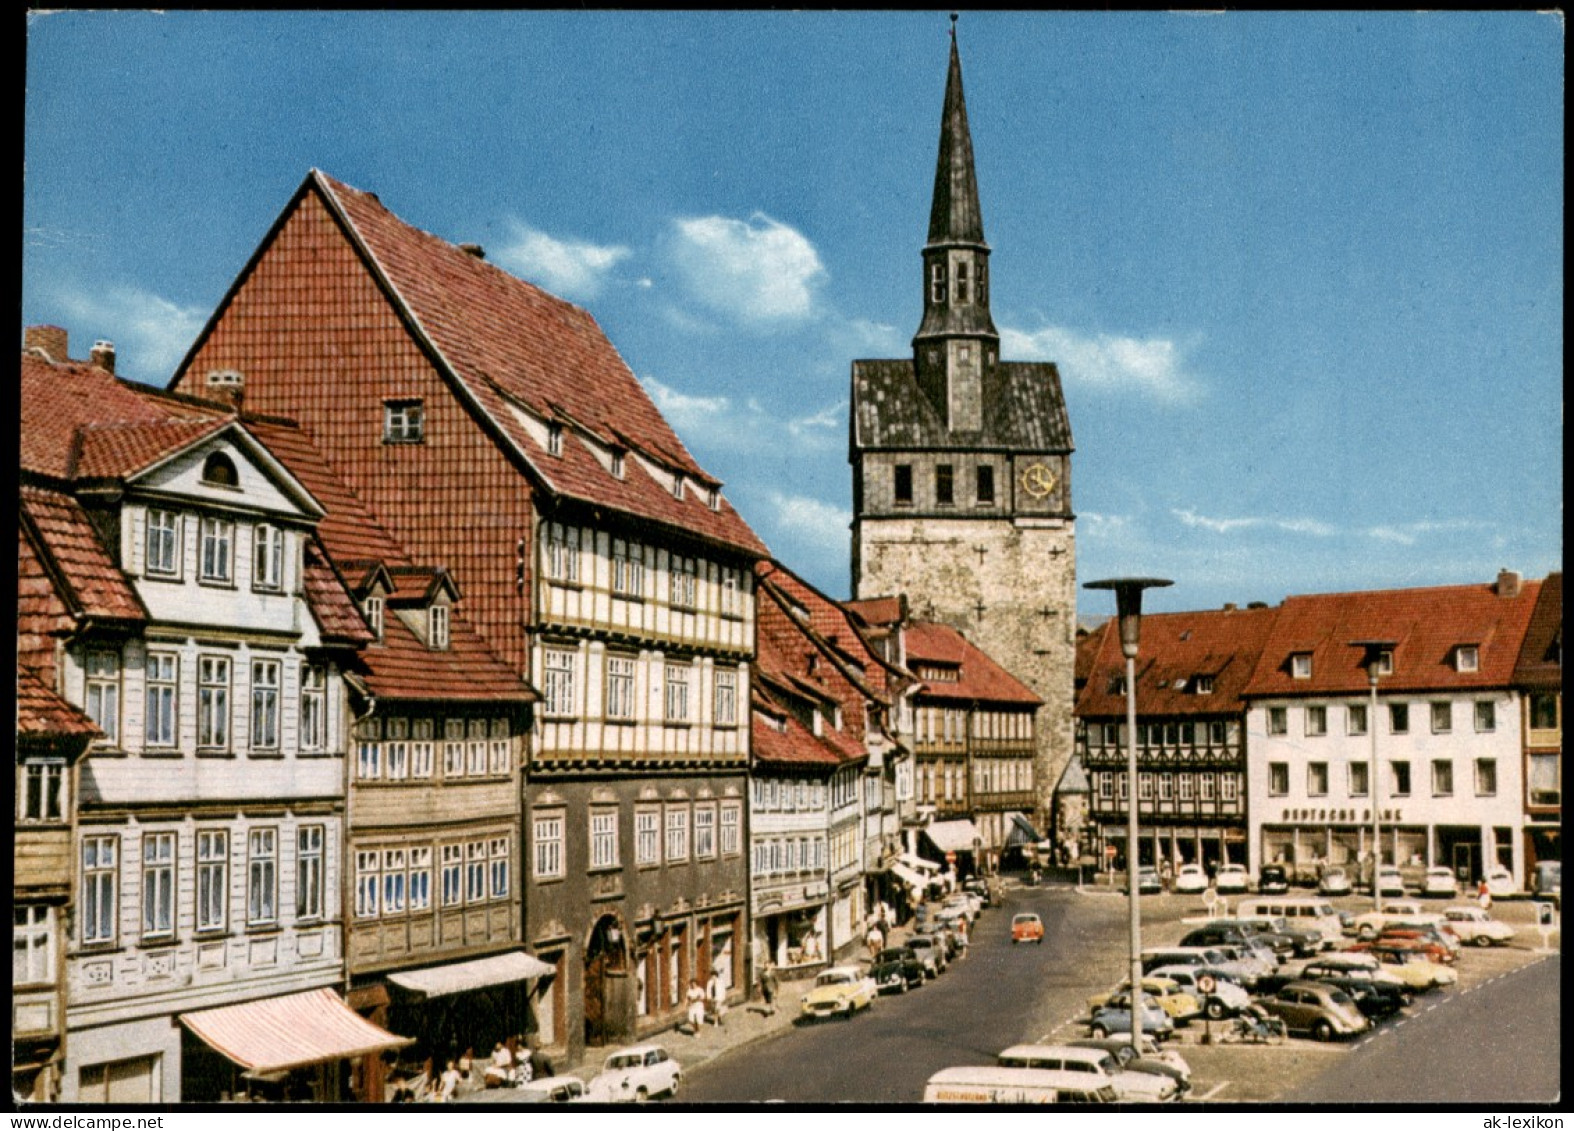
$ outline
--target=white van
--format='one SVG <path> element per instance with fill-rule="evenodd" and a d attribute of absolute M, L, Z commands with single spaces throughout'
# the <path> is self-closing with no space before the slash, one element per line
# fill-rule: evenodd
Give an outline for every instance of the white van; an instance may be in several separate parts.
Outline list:
<path fill-rule="evenodd" d="M 946 1068 L 933 1075 L 926 1084 L 923 1102 L 935 1104 L 1093 1104 L 1116 1103 L 1117 1097 L 1114 1089 L 1108 1082 L 1076 1073 L 1048 1070 L 983 1066 Z"/>
<path fill-rule="evenodd" d="M 1089 1087 L 1100 1081 L 1113 1086 L 1118 1100 L 1124 1102 L 1165 1102 L 1175 1098 L 1179 1090 L 1179 1083 L 1171 1075 L 1123 1069 L 1113 1055 L 1104 1049 L 1059 1045 L 1024 1045 L 1011 1046 L 997 1055 L 999 1067 L 1039 1069 L 1080 1074 Z"/>
<path fill-rule="evenodd" d="M 1282 916 L 1292 925 L 1317 930 L 1322 936 L 1326 946 L 1338 945 L 1343 940 L 1343 928 L 1337 911 L 1326 898 L 1314 896 L 1274 896 L 1249 898 L 1241 901 L 1236 910 L 1237 917 Z"/>

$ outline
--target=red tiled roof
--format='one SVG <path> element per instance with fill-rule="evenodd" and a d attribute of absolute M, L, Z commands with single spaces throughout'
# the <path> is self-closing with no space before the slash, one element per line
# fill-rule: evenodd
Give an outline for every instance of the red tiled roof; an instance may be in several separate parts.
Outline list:
<path fill-rule="evenodd" d="M 72 496 L 25 483 L 18 488 L 21 513 L 36 533 L 36 541 L 67 590 L 59 595 L 73 611 L 89 618 L 142 621 L 148 616 L 145 607 L 98 537 L 84 510 Z"/>
<path fill-rule="evenodd" d="M 755 765 L 800 767 L 817 766 L 829 771 L 834 770 L 843 760 L 794 718 L 789 715 L 786 720 L 786 732 L 782 734 L 758 718 L 754 719 L 751 730 L 751 743 Z"/>
<path fill-rule="evenodd" d="M 1561 689 L 1561 571 L 1549 574 L 1541 585 L 1541 591 L 1529 623 L 1514 672 L 1514 682 L 1518 686 L 1541 690 Z"/>
<path fill-rule="evenodd" d="M 844 605 L 871 626 L 891 626 L 901 622 L 904 613 L 902 596 L 885 596 L 874 598 L 845 601 Z"/>
<path fill-rule="evenodd" d="M 1387 692 L 1508 687 L 1541 586 L 1537 581 L 1522 582 L 1517 596 L 1499 596 L 1492 584 L 1482 584 L 1288 597 L 1282 604 L 1253 676 L 1242 693 L 1249 697 L 1317 695 L 1363 693 L 1368 687 L 1362 651 L 1349 642 L 1364 639 L 1396 640 L 1393 674 L 1382 676 L 1381 689 Z M 1475 645 L 1479 651 L 1478 670 L 1459 673 L 1453 665 L 1456 645 Z M 1302 652 L 1311 653 L 1312 677 L 1297 679 L 1290 674 L 1290 656 Z"/>
<path fill-rule="evenodd" d="M 88 423 L 78 428 L 70 472 L 74 479 L 120 478 L 130 476 L 228 426 L 228 418 L 216 417 L 209 419 L 168 419 L 156 422 L 124 423 Z"/>
<path fill-rule="evenodd" d="M 907 673 L 886 662 L 870 645 L 857 621 L 842 603 L 834 601 L 775 561 L 762 561 L 756 564 L 756 575 L 765 596 L 775 599 L 786 609 L 795 606 L 807 612 L 810 635 L 830 657 L 852 668 L 847 674 L 863 691 L 884 702 L 888 702 L 894 685 L 908 681 Z"/>
<path fill-rule="evenodd" d="M 318 544 L 311 542 L 307 544 L 304 560 L 304 595 L 325 642 L 347 643 L 358 647 L 371 642 L 373 636 L 341 579 Z"/>
<path fill-rule="evenodd" d="M 17 721 L 16 732 L 19 738 L 79 737 L 89 739 L 102 736 L 102 731 L 86 715 L 59 696 L 28 668 L 19 666 L 17 672 Z"/>
<path fill-rule="evenodd" d="M 367 646 L 358 654 L 362 670 L 360 678 L 377 698 L 404 701 L 454 700 L 528 702 L 539 698 L 536 692 L 500 659 L 496 657 L 456 610 L 450 621 L 450 647 L 445 650 L 431 650 L 394 615 L 385 616 L 384 641 Z"/>
<path fill-rule="evenodd" d="M 1205 715 L 1238 714 L 1242 709 L 1241 693 L 1252 677 L 1279 610 L 1273 608 L 1146 614 L 1142 617 L 1136 680 L 1138 710 L 1144 715 Z M 1127 698 L 1113 681 L 1124 677 L 1125 661 L 1120 645 L 1118 621 L 1112 618 L 1078 642 L 1078 675 L 1087 679 L 1076 701 L 1075 713 L 1080 717 L 1124 718 Z M 1196 694 L 1194 679 L 1200 675 L 1213 678 L 1213 692 L 1203 695 Z"/>
<path fill-rule="evenodd" d="M 909 668 L 917 674 L 920 664 L 959 668 L 959 678 L 955 681 L 924 680 L 920 676 L 922 697 L 941 700 L 986 702 L 1037 707 L 1043 703 L 1039 697 L 955 629 L 937 623 L 913 621 L 905 627 L 905 653 Z"/>
<path fill-rule="evenodd" d="M 560 419 L 564 413 L 600 436 L 625 438 L 632 447 L 704 484 L 716 483 L 693 459 L 593 318 L 584 310 L 551 295 L 437 237 L 400 221 L 374 197 L 316 171 L 310 175 L 348 223 L 411 317 L 468 393 L 521 451 L 554 491 L 685 529 L 758 555 L 766 548 L 724 499 L 714 512 L 698 492 L 687 491 L 680 501 L 628 458 L 624 480 L 617 480 L 566 430 L 561 457 L 550 457 L 527 433 L 508 406 L 511 399 L 544 419 Z"/>

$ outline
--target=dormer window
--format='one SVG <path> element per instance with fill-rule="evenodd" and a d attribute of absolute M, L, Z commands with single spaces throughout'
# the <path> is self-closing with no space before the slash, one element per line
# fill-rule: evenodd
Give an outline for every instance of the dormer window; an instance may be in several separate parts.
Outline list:
<path fill-rule="evenodd" d="M 237 470 L 232 460 L 224 452 L 214 452 L 208 456 L 204 463 L 201 478 L 205 485 L 235 488 L 239 486 Z"/>
<path fill-rule="evenodd" d="M 553 423 L 548 425 L 547 436 L 547 452 L 554 457 L 562 457 L 563 428 L 560 424 Z"/>
<path fill-rule="evenodd" d="M 1107 687 L 1107 694 L 1112 696 L 1117 695 L 1121 695 L 1125 693 L 1125 677 L 1122 675 L 1115 675 L 1110 678 Z"/>
<path fill-rule="evenodd" d="M 1392 651 L 1385 650 L 1380 653 L 1376 664 L 1377 671 L 1379 675 L 1392 675 L 1394 671 L 1394 659 Z"/>
<path fill-rule="evenodd" d="M 614 450 L 610 454 L 610 464 L 611 472 L 616 478 L 620 479 L 624 478 L 625 472 L 625 456 L 622 451 Z"/>
<path fill-rule="evenodd" d="M 428 610 L 428 639 L 429 647 L 434 650 L 445 650 L 449 647 L 450 635 L 450 610 L 447 605 L 435 604 Z"/>
<path fill-rule="evenodd" d="M 712 487 L 707 489 L 707 506 L 713 511 L 719 511 L 720 501 L 719 489 Z"/>
<path fill-rule="evenodd" d="M 384 604 L 382 596 L 370 596 L 365 599 L 364 608 L 365 617 L 375 637 L 379 641 L 383 640 L 384 628 Z"/>
<path fill-rule="evenodd" d="M 1459 672 L 1476 672 L 1479 668 L 1479 650 L 1477 645 L 1459 645 L 1455 650 L 1455 669 Z"/>
<path fill-rule="evenodd" d="M 1211 695 L 1214 691 L 1214 677 L 1211 675 L 1202 675 L 1200 674 L 1194 677 L 1193 686 L 1194 694 L 1201 695 Z"/>
<path fill-rule="evenodd" d="M 1312 654 L 1308 652 L 1292 653 L 1290 660 L 1291 676 L 1296 679 L 1310 679 L 1312 675 Z"/>
<path fill-rule="evenodd" d="M 384 402 L 385 417 L 383 438 L 385 443 L 424 443 L 424 401 L 417 400 L 393 400 Z"/>
<path fill-rule="evenodd" d="M 674 497 L 681 500 L 684 496 L 684 476 L 681 474 L 675 474 L 672 489 Z"/>

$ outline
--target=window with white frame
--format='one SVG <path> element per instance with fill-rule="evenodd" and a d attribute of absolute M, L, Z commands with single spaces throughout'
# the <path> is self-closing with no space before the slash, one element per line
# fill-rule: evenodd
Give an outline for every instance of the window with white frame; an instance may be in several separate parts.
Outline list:
<path fill-rule="evenodd" d="M 610 654 L 607 659 L 606 717 L 611 720 L 630 721 L 635 718 L 635 658 Z"/>
<path fill-rule="evenodd" d="M 1433 733 L 1449 733 L 1452 729 L 1452 703 L 1448 701 L 1438 701 L 1430 704 L 1431 729 Z"/>
<path fill-rule="evenodd" d="M 1496 731 L 1496 719 L 1495 702 L 1491 700 L 1477 700 L 1474 705 L 1475 730 L 1482 733 Z"/>
<path fill-rule="evenodd" d="M 284 539 L 282 530 L 269 524 L 259 524 L 254 527 L 253 568 L 252 586 L 254 590 L 276 591 L 282 588 L 283 582 Z"/>
<path fill-rule="evenodd" d="M 932 305 L 939 305 L 944 303 L 948 290 L 944 263 L 933 261 L 930 265 L 930 300 Z"/>
<path fill-rule="evenodd" d="M 1346 708 L 1347 734 L 1354 736 L 1366 735 L 1368 727 L 1368 712 L 1365 704 L 1349 704 Z"/>
<path fill-rule="evenodd" d="M 740 584 L 737 570 L 722 567 L 720 581 L 720 614 L 729 617 L 741 616 Z"/>
<path fill-rule="evenodd" d="M 1289 768 L 1288 763 L 1280 762 L 1269 762 L 1268 767 L 1269 774 L 1268 781 L 1268 792 L 1270 796 L 1280 796 L 1287 795 L 1289 790 Z"/>
<path fill-rule="evenodd" d="M 615 809 L 594 809 L 589 813 L 590 830 L 590 869 L 597 870 L 616 868 L 619 864 L 617 814 Z"/>
<path fill-rule="evenodd" d="M 713 859 L 716 855 L 716 823 L 717 811 L 714 805 L 698 805 L 694 808 L 693 817 L 694 843 L 694 855 L 696 859 Z"/>
<path fill-rule="evenodd" d="M 421 400 L 398 400 L 384 402 L 384 443 L 419 443 L 424 441 L 424 406 Z"/>
<path fill-rule="evenodd" d="M 225 829 L 199 829 L 196 833 L 196 931 L 223 931 L 227 926 L 228 880 L 229 872 L 229 834 Z"/>
<path fill-rule="evenodd" d="M 120 658 L 117 652 L 93 650 L 87 652 L 84 658 L 85 684 L 85 713 L 103 732 L 109 742 L 118 744 L 120 715 Z"/>
<path fill-rule="evenodd" d="M 361 780 L 375 780 L 382 777 L 383 747 L 381 740 L 383 729 L 382 721 L 375 718 L 364 720 L 357 725 L 358 736 L 357 751 L 357 778 Z"/>
<path fill-rule="evenodd" d="M 696 564 L 695 559 L 674 554 L 670 560 L 669 574 L 670 580 L 670 602 L 674 607 L 685 608 L 694 608 L 696 604 Z"/>
<path fill-rule="evenodd" d="M 432 867 L 432 847 L 414 847 L 409 850 L 410 864 L 408 892 L 409 908 L 411 912 L 426 911 L 431 905 Z"/>
<path fill-rule="evenodd" d="M 1213 801 L 1215 797 L 1216 774 L 1210 772 L 1204 772 L 1199 775 L 1199 801 Z"/>
<path fill-rule="evenodd" d="M 273 923 L 277 918 L 277 830 L 273 828 L 254 828 L 248 832 L 248 923 L 252 925 Z"/>
<path fill-rule="evenodd" d="M 1309 796 L 1325 796 L 1328 791 L 1328 766 L 1326 762 L 1317 761 L 1308 763 L 1307 768 L 1307 792 Z"/>
<path fill-rule="evenodd" d="M 1267 734 L 1276 736 L 1287 734 L 1287 708 L 1282 706 L 1267 708 Z"/>
<path fill-rule="evenodd" d="M 376 640 L 381 641 L 384 635 L 384 600 L 381 596 L 373 595 L 365 598 L 363 604 L 366 621 Z"/>
<path fill-rule="evenodd" d="M 564 815 L 560 810 L 551 813 L 535 814 L 532 821 L 533 875 L 536 879 L 559 879 L 565 875 L 564 849 Z"/>
<path fill-rule="evenodd" d="M 52 908 L 42 905 L 14 906 L 13 987 L 51 983 L 55 981 L 53 926 Z"/>
<path fill-rule="evenodd" d="M 327 725 L 326 714 L 326 667 L 319 664 L 306 664 L 301 667 L 300 716 L 299 742 L 303 751 L 322 751 L 326 746 Z"/>
<path fill-rule="evenodd" d="M 1477 758 L 1475 762 L 1475 792 L 1477 796 L 1488 797 L 1497 795 L 1497 779 L 1496 760 L 1492 758 Z"/>
<path fill-rule="evenodd" d="M 228 657 L 200 656 L 198 662 L 198 731 L 197 740 L 199 749 L 222 750 L 229 746 L 229 699 L 231 666 Z"/>
<path fill-rule="evenodd" d="M 1322 705 L 1306 706 L 1304 720 L 1306 736 L 1324 736 L 1327 732 L 1327 707 Z"/>
<path fill-rule="evenodd" d="M 273 750 L 279 748 L 279 704 L 281 663 L 275 660 L 255 660 L 251 667 L 252 684 L 251 745 L 252 749 Z"/>
<path fill-rule="evenodd" d="M 450 645 L 450 607 L 445 604 L 433 604 L 428 610 L 428 645 L 433 650 L 447 650 Z"/>
<path fill-rule="evenodd" d="M 689 695 L 691 672 L 690 664 L 666 663 L 665 668 L 665 721 L 669 723 L 682 723 L 689 721 Z"/>
<path fill-rule="evenodd" d="M 434 759 L 434 721 L 428 717 L 411 721 L 410 772 L 412 778 L 423 779 L 430 779 L 433 773 Z"/>
<path fill-rule="evenodd" d="M 62 760 L 46 760 L 25 762 L 21 768 L 23 780 L 18 815 L 21 820 L 32 822 L 62 822 L 65 818 L 64 808 L 66 767 Z"/>
<path fill-rule="evenodd" d="M 563 430 L 562 425 L 554 422 L 547 425 L 547 448 L 548 454 L 557 457 L 561 457 L 562 451 Z"/>
<path fill-rule="evenodd" d="M 642 598 L 644 591 L 644 573 L 643 550 L 641 544 L 613 538 L 612 549 L 612 592 L 628 598 Z"/>
<path fill-rule="evenodd" d="M 1458 672 L 1476 672 L 1479 667 L 1479 648 L 1475 645 L 1459 645 L 1455 651 L 1455 667 Z"/>
<path fill-rule="evenodd" d="M 510 892 L 510 855 L 508 838 L 490 838 L 488 842 L 489 886 L 490 899 L 503 899 L 508 897 Z"/>
<path fill-rule="evenodd" d="M 145 663 L 145 715 L 144 736 L 147 747 L 170 748 L 176 745 L 178 658 L 175 654 L 148 652 Z"/>
<path fill-rule="evenodd" d="M 487 771 L 488 724 L 486 719 L 471 719 L 467 721 L 466 760 L 466 768 L 468 776 L 484 776 Z"/>
<path fill-rule="evenodd" d="M 511 773 L 512 761 L 509 737 L 509 721 L 505 718 L 493 718 L 487 721 L 488 731 L 488 773 L 495 775 L 505 775 Z"/>
<path fill-rule="evenodd" d="M 175 881 L 175 833 L 147 833 L 143 835 L 142 901 L 143 905 L 142 938 L 147 939 L 173 936 L 175 926 L 174 915 Z"/>
<path fill-rule="evenodd" d="M 1395 796 L 1408 796 L 1411 791 L 1410 764 L 1407 760 L 1395 760 L 1390 762 L 1391 780 L 1391 793 Z"/>
<path fill-rule="evenodd" d="M 384 849 L 382 864 L 382 915 L 400 914 L 405 910 L 406 896 L 407 862 L 406 849 Z"/>
<path fill-rule="evenodd" d="M 718 726 L 735 726 L 737 721 L 738 672 L 734 670 L 717 668 L 714 675 L 714 723 Z"/>
<path fill-rule="evenodd" d="M 466 902 L 473 903 L 484 901 L 486 897 L 487 842 L 483 840 L 466 843 Z"/>
<path fill-rule="evenodd" d="M 203 581 L 226 583 L 231 581 L 234 533 L 234 523 L 228 520 L 204 517 L 200 522 L 199 528 L 200 534 L 199 579 Z"/>
<path fill-rule="evenodd" d="M 441 847 L 441 901 L 443 907 L 460 906 L 464 900 L 463 884 L 464 846 L 459 844 L 446 844 Z"/>
<path fill-rule="evenodd" d="M 465 720 L 450 718 L 444 721 L 444 778 L 462 778 L 465 774 Z"/>
<path fill-rule="evenodd" d="M 159 509 L 149 509 L 147 513 L 145 567 L 147 573 L 154 576 L 169 577 L 178 576 L 180 569 L 179 542 L 180 518 L 175 512 Z"/>
<path fill-rule="evenodd" d="M 120 854 L 120 837 L 82 837 L 82 943 L 115 942 L 116 914 L 115 893 L 118 888 L 118 858 Z"/>
<path fill-rule="evenodd" d="M 382 854 L 380 849 L 358 850 L 355 855 L 355 914 L 357 918 L 376 918 L 379 912 Z"/>
<path fill-rule="evenodd" d="M 1179 800 L 1185 802 L 1194 800 L 1196 782 L 1193 774 L 1187 773 L 1181 773 L 1178 778 L 1177 787 Z M 1101 794 L 1107 801 L 1110 797 L 1107 791 Z M 1104 775 L 1107 784 L 1108 775 Z"/>
<path fill-rule="evenodd" d="M 297 831 L 296 876 L 296 915 L 298 920 L 314 920 L 323 917 L 325 827 L 320 825 L 303 825 Z"/>
<path fill-rule="evenodd" d="M 555 522 L 548 524 L 546 547 L 546 572 L 549 580 L 573 584 L 578 584 L 580 577 L 580 529 Z"/>
<path fill-rule="evenodd" d="M 1448 797 L 1453 795 L 1453 766 L 1451 761 L 1446 759 L 1440 759 L 1432 761 L 1432 794 L 1436 797 Z"/>
<path fill-rule="evenodd" d="M 1348 766 L 1348 791 L 1351 797 L 1366 796 L 1369 790 L 1369 766 L 1363 762 L 1350 762 Z"/>
<path fill-rule="evenodd" d="M 660 810 L 653 807 L 635 809 L 636 857 L 636 866 L 652 866 L 660 863 Z"/>
<path fill-rule="evenodd" d="M 1220 800 L 1227 802 L 1233 802 L 1237 800 L 1239 795 L 1239 780 L 1236 774 L 1226 772 L 1219 774 Z"/>
<path fill-rule="evenodd" d="M 669 804 L 666 809 L 666 861 L 670 864 L 687 862 L 689 858 L 689 807 L 684 804 Z"/>
<path fill-rule="evenodd" d="M 1292 654 L 1290 658 L 1291 676 L 1296 679 L 1310 679 L 1312 674 L 1312 654 L 1308 652 L 1298 652 Z"/>
<path fill-rule="evenodd" d="M 545 649 L 543 662 L 545 671 L 543 713 L 549 716 L 573 716 L 576 706 L 576 678 L 577 652 L 555 649 Z"/>
<path fill-rule="evenodd" d="M 732 801 L 722 803 L 720 809 L 720 852 L 723 857 L 734 857 L 741 854 L 742 802 Z"/>

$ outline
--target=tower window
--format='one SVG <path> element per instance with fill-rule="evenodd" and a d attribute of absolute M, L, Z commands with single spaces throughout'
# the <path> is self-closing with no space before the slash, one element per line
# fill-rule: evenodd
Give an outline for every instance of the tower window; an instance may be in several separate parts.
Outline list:
<path fill-rule="evenodd" d="M 994 467 L 988 465 L 976 467 L 976 500 L 979 505 L 993 505 L 995 500 Z"/>
<path fill-rule="evenodd" d="M 968 265 L 966 261 L 959 261 L 956 266 L 956 301 L 960 306 L 969 303 L 969 284 Z"/>
<path fill-rule="evenodd" d="M 945 301 L 946 289 L 946 276 L 944 264 L 938 262 L 931 264 L 930 275 L 930 296 L 932 304 L 941 304 Z"/>
<path fill-rule="evenodd" d="M 988 295 L 987 291 L 988 281 L 987 262 L 980 262 L 978 266 L 977 281 L 977 303 L 981 306 L 986 306 L 988 302 Z"/>
<path fill-rule="evenodd" d="M 953 478 L 953 466 L 948 464 L 941 464 L 936 467 L 935 489 L 937 505 L 951 505 L 954 501 Z"/>
<path fill-rule="evenodd" d="M 894 500 L 897 505 L 912 505 L 913 499 L 913 483 L 911 466 L 906 464 L 899 464 L 894 467 Z"/>

